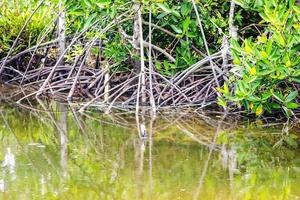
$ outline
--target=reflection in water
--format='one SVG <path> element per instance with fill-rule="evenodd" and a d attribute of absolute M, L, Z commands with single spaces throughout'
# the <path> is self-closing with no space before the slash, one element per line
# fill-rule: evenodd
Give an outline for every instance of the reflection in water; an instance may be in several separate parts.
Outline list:
<path fill-rule="evenodd" d="M 6 151 L 3 162 L 2 161 L 3 178 L 4 178 L 4 180 L 7 175 L 7 171 L 8 171 L 10 179 L 9 181 L 14 181 L 16 179 L 15 166 L 15 156 L 11 153 L 11 149 L 9 148 L 7 148 Z M 6 183 L 2 178 L 0 181 L 0 191 L 4 192 L 6 187 Z"/>
<path fill-rule="evenodd" d="M 62 104 L 59 104 L 58 106 L 60 114 L 57 125 L 58 129 L 59 136 L 60 140 L 60 148 L 61 146 L 60 155 L 60 162 L 62 170 L 62 178 L 66 178 L 67 176 L 67 136 L 68 131 L 67 128 L 67 106 Z"/>
<path fill-rule="evenodd" d="M 5 192 L 5 183 L 3 179 L 1 179 L 0 182 L 0 192 Z"/>
<path fill-rule="evenodd" d="M 123 113 L 116 113 L 112 115 L 102 115 L 97 112 L 93 112 L 82 114 L 77 113 L 75 108 L 51 102 L 41 102 L 37 107 L 44 112 L 38 112 L 14 109 L 2 104 L 0 108 L 5 111 L 5 115 L 1 112 L 0 130 L 1 138 L 0 154 L 2 162 L 2 171 L 0 175 L 0 199 L 143 199 L 253 199 L 296 199 L 300 197 L 300 192 L 298 188 L 300 184 L 300 159 L 297 136 L 290 131 L 289 135 L 278 134 L 278 128 L 251 128 L 236 130 L 232 129 L 227 122 L 204 116 L 192 116 L 184 112 L 159 116 L 156 120 L 146 117 L 138 120 L 133 116 Z M 277 141 L 282 141 L 280 146 Z"/>
<path fill-rule="evenodd" d="M 12 177 L 12 179 L 13 179 L 17 178 L 15 176 L 15 156 L 11 153 L 11 149 L 9 148 L 7 148 L 6 151 L 2 165 L 3 168 L 7 168 Z"/>

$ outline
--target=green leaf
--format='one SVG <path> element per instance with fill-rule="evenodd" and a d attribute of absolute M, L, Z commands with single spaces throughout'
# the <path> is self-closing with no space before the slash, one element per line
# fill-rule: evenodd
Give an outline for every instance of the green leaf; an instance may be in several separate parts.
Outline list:
<path fill-rule="evenodd" d="M 163 3 L 157 3 L 158 7 L 162 9 L 165 13 L 169 13 L 168 14 L 172 12 L 172 8 L 171 10 L 170 8 L 167 4 Z"/>
<path fill-rule="evenodd" d="M 183 32 L 180 28 L 172 24 L 171 27 L 177 34 L 182 34 Z"/>
<path fill-rule="evenodd" d="M 279 93 L 275 92 L 271 95 L 273 95 L 273 97 L 276 97 L 274 98 L 281 102 L 284 102 L 283 96 Z"/>
<path fill-rule="evenodd" d="M 225 81 L 224 86 L 224 92 L 225 94 L 229 94 L 229 88 L 227 83 Z"/>
<path fill-rule="evenodd" d="M 111 0 L 98 0 L 96 4 L 98 7 L 103 8 L 107 7 L 111 2 Z"/>
<path fill-rule="evenodd" d="M 299 106 L 299 104 L 291 102 L 290 102 L 286 104 L 286 107 L 290 109 L 297 109 Z"/>
<path fill-rule="evenodd" d="M 272 103 L 270 104 L 271 108 L 276 109 L 280 109 L 281 108 L 280 104 L 276 103 Z"/>
<path fill-rule="evenodd" d="M 218 103 L 217 101 L 218 105 L 219 105 L 223 107 L 226 107 L 227 106 L 227 102 L 221 97 L 216 98 L 218 99 Z"/>
<path fill-rule="evenodd" d="M 189 17 L 185 19 L 182 23 L 183 33 L 186 33 L 188 29 L 191 22 L 190 18 Z"/>
<path fill-rule="evenodd" d="M 172 10 L 171 13 L 175 16 L 179 18 L 181 17 L 180 13 L 178 11 L 174 10 Z"/>
<path fill-rule="evenodd" d="M 264 106 L 260 105 L 256 108 L 255 114 L 258 116 L 260 116 L 263 112 L 263 107 Z"/>
<path fill-rule="evenodd" d="M 294 91 L 292 92 L 286 97 L 285 102 L 290 102 L 295 99 L 298 95 L 298 91 Z"/>

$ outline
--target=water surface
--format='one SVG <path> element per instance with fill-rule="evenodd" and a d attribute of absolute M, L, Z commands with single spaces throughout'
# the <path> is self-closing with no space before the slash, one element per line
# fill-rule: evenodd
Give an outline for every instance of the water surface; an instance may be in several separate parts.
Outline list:
<path fill-rule="evenodd" d="M 52 102 L 41 106 L 37 106 L 35 111 L 18 108 L 1 103 L 0 110 L 0 134 L 1 138 L 0 157 L 2 163 L 0 177 L 0 199 L 131 199 L 151 199 L 155 200 L 198 199 L 300 199 L 300 157 L 298 143 L 297 129 L 282 133 L 281 127 L 261 127 L 254 124 L 241 128 L 236 127 L 232 121 L 228 123 L 200 115 L 191 115 L 183 112 L 179 113 L 170 113 L 159 116 L 155 121 L 145 118 L 146 138 L 140 138 L 137 129 L 136 120 L 131 114 L 117 113 L 110 115 L 104 115 L 96 111 L 79 114 L 64 106 Z"/>

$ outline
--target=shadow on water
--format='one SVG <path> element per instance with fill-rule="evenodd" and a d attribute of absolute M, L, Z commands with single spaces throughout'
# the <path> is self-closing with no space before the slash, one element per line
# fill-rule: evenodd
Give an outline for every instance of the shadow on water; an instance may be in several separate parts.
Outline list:
<path fill-rule="evenodd" d="M 75 108 L 53 102 L 40 101 L 36 107 L 39 111 L 14 108 L 2 103 L 0 107 L 0 130 L 1 138 L 0 157 L 2 161 L 0 180 L 1 199 L 165 199 L 296 199 L 300 197 L 299 187 L 300 183 L 300 158 L 298 142 L 297 128 L 290 130 L 289 134 L 283 133 L 281 127 L 268 127 L 258 126 L 257 122 L 246 127 L 237 128 L 237 123 L 222 116 L 207 117 L 199 114 L 195 116 L 184 112 L 171 112 L 166 115 L 160 115 L 154 120 L 147 118 L 142 119 L 142 124 L 136 125 L 136 120 L 133 115 L 121 112 L 110 115 L 103 115 L 96 111 L 92 111 L 81 114 L 77 113 Z"/>

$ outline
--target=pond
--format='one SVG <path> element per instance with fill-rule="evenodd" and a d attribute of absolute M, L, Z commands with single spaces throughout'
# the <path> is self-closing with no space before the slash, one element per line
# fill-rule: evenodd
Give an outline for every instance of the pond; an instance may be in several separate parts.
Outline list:
<path fill-rule="evenodd" d="M 238 125 L 232 120 L 222 120 L 217 115 L 211 118 L 200 114 L 194 115 L 183 112 L 171 112 L 159 115 L 156 120 L 145 119 L 146 137 L 139 138 L 135 117 L 131 114 L 119 112 L 109 115 L 104 115 L 97 111 L 90 111 L 83 114 L 76 113 L 75 109 L 58 103 L 50 102 L 35 106 L 33 110 L 18 108 L 2 102 L 0 108 L 0 134 L 1 138 L 0 157 L 2 163 L 0 178 L 0 199 L 139 199 L 167 200 L 186 199 L 300 199 L 300 158 L 298 142 L 297 128 L 290 129 L 288 134 L 282 131 L 282 126 L 265 127 L 258 122 L 250 123 L 245 126 Z"/>

